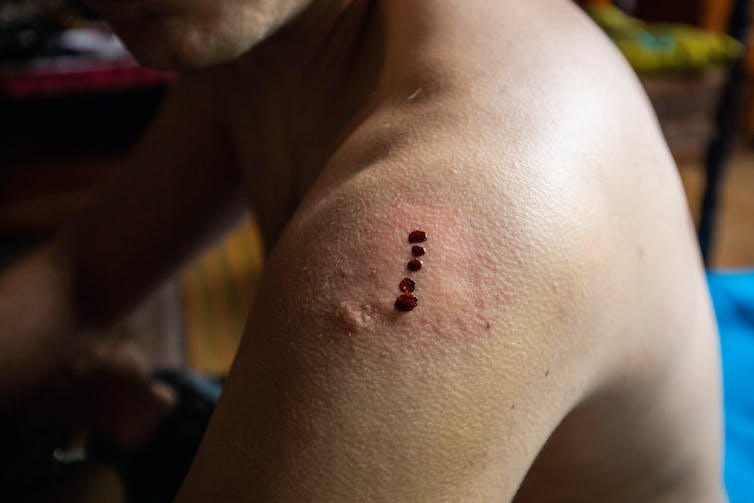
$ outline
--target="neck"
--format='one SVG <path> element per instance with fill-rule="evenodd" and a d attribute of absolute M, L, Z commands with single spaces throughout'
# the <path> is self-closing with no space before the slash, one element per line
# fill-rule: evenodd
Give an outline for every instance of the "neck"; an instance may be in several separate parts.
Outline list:
<path fill-rule="evenodd" d="M 370 103 L 382 70 L 382 46 L 381 17 L 376 0 L 350 0 L 338 2 L 319 2 L 284 29 L 234 63 L 231 68 L 238 91 L 249 99 L 243 111 L 235 103 L 233 113 L 247 134 L 238 140 L 245 142 L 244 149 L 253 151 L 256 190 L 266 193 L 252 194 L 266 237 L 273 240 L 315 180 L 337 147 L 370 108 Z M 266 201 L 267 193 L 274 193 L 276 201 Z"/>
<path fill-rule="evenodd" d="M 309 164 L 321 165 L 331 153 L 331 149 L 348 131 L 368 104 L 380 76 L 382 43 L 377 3 L 372 0 L 346 0 L 337 2 L 316 3 L 298 19 L 245 58 L 237 63 L 243 78 L 256 79 L 263 74 L 268 83 L 259 97 L 266 102 L 262 107 L 274 116 L 263 122 L 268 124 L 284 122 L 286 129 L 284 133 L 289 151 L 303 159 Z"/>

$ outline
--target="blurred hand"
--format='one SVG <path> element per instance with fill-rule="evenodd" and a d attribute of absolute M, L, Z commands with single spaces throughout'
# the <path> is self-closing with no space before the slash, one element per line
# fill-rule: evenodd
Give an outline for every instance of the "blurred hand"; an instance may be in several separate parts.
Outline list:
<path fill-rule="evenodd" d="M 19 415 L 32 426 L 63 424 L 75 430 L 82 430 L 104 435 L 125 451 L 138 449 L 157 428 L 172 406 L 170 390 L 151 384 L 145 359 L 132 342 L 119 340 L 104 332 L 81 333 L 71 309 L 70 293 L 65 277 L 49 252 L 41 252 L 0 275 L 0 413 Z"/>
<path fill-rule="evenodd" d="M 42 423 L 51 421 L 64 423 L 76 430 L 82 430 L 106 437 L 125 452 L 137 450 L 146 443 L 172 408 L 174 398 L 171 389 L 151 382 L 145 358 L 133 342 L 103 338 L 89 343 L 81 347 L 69 366 L 64 367 L 34 398 L 28 409 L 30 421 Z"/>

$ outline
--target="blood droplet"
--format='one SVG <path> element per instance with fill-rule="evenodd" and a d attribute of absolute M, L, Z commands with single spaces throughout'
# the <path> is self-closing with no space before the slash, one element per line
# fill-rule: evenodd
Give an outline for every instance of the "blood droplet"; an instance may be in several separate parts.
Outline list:
<path fill-rule="evenodd" d="M 424 231 L 419 230 L 415 230 L 410 232 L 408 238 L 409 243 L 418 243 L 426 241 L 428 238 L 428 234 Z"/>
<path fill-rule="evenodd" d="M 416 286 L 415 282 L 409 278 L 404 278 L 399 284 L 399 288 L 401 292 L 406 293 L 410 293 L 414 291 Z"/>
<path fill-rule="evenodd" d="M 418 271 L 422 268 L 423 264 L 421 260 L 415 258 L 408 262 L 407 267 L 409 270 L 414 272 Z"/>
<path fill-rule="evenodd" d="M 398 297 L 395 303 L 395 308 L 400 311 L 404 311 L 404 312 L 413 310 L 418 304 L 418 299 L 413 295 L 409 293 L 404 293 Z"/>
<path fill-rule="evenodd" d="M 417 257 L 422 256 L 426 254 L 426 248 L 422 246 L 418 245 L 414 245 L 411 249 L 413 257 Z"/>

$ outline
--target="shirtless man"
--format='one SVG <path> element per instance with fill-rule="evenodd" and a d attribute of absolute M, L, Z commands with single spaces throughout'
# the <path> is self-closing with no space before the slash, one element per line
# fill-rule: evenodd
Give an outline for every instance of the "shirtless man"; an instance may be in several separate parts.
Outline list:
<path fill-rule="evenodd" d="M 56 243 L 5 275 L 4 314 L 19 330 L 0 324 L 5 403 L 28 393 L 61 367 L 82 326 L 104 325 L 117 318 L 205 238 L 242 196 L 251 203 L 271 252 L 226 388 L 177 502 L 364 502 L 716 502 L 725 500 L 721 479 L 721 412 L 717 338 L 696 244 L 676 170 L 639 83 L 611 43 L 568 1 L 325 0 L 91 0 L 144 63 L 187 71 L 131 160 L 127 176 L 99 206 Z M 428 232 L 423 269 L 410 273 L 408 233 L 416 229 Z M 406 276 L 415 280 L 418 305 L 409 312 L 395 309 L 399 282 Z M 18 302 L 31 303 L 45 315 L 17 321 Z"/>

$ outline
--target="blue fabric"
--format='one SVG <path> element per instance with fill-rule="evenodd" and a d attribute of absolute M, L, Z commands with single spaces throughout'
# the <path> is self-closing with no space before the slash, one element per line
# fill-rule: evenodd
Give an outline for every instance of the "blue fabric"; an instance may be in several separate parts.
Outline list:
<path fill-rule="evenodd" d="M 708 282 L 718 322 L 722 354 L 725 416 L 725 481 L 730 503 L 754 503 L 754 270 L 735 272 L 708 272 Z"/>

